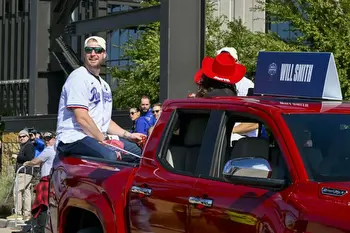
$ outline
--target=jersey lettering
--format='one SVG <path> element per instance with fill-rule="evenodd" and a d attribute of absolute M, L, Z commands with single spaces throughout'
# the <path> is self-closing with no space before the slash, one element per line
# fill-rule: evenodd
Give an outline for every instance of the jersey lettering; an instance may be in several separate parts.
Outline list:
<path fill-rule="evenodd" d="M 96 87 L 93 87 L 90 92 L 92 95 L 92 97 L 88 100 L 91 102 L 92 102 L 97 105 L 101 100 L 101 97 L 99 92 L 98 92 Z"/>
<path fill-rule="evenodd" d="M 107 92 L 103 92 L 105 91 L 101 92 L 103 93 L 103 98 L 104 102 L 112 102 L 112 97 L 111 93 Z"/>

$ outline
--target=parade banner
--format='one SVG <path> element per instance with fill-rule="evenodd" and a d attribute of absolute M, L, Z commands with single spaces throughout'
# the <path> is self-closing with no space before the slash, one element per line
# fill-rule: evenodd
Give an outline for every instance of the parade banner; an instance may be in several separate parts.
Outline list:
<path fill-rule="evenodd" d="M 264 95 L 283 96 L 298 97 L 316 99 L 342 100 L 342 96 L 339 79 L 333 54 L 324 52 L 260 52 L 258 56 L 254 93 L 256 95 Z"/>

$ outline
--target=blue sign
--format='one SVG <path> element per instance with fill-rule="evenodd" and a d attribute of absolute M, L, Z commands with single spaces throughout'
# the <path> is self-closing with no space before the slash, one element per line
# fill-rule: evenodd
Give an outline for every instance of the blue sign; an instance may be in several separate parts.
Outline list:
<path fill-rule="evenodd" d="M 260 52 L 258 56 L 254 93 L 258 94 L 280 96 L 286 96 L 321 99 L 342 100 L 342 95 L 337 71 L 333 54 L 324 52 Z"/>

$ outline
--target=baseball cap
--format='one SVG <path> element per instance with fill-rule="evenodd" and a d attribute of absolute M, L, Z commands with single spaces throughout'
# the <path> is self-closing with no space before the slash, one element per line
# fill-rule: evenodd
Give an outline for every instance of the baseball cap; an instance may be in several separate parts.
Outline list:
<path fill-rule="evenodd" d="M 55 138 L 56 134 L 55 136 L 55 133 L 51 132 L 45 132 L 43 135 L 44 140 L 45 138 L 48 139 Z"/>
<path fill-rule="evenodd" d="M 105 50 L 106 50 L 106 43 L 105 39 L 101 38 L 103 37 L 95 36 L 90 36 L 92 37 L 88 37 L 85 41 L 84 46 L 84 48 L 88 46 L 88 41 L 92 39 L 97 41 L 98 45 Z"/>
<path fill-rule="evenodd" d="M 18 135 L 21 136 L 29 136 L 29 134 L 27 130 L 21 130 Z"/>
<path fill-rule="evenodd" d="M 225 52 L 229 53 L 235 60 L 238 60 L 238 56 L 237 51 L 235 48 L 231 47 L 226 47 L 222 48 L 216 52 L 216 55 L 221 54 L 219 53 Z"/>

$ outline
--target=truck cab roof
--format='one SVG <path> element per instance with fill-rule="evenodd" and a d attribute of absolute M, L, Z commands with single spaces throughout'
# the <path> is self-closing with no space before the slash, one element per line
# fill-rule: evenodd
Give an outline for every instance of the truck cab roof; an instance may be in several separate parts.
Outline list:
<path fill-rule="evenodd" d="M 313 114 L 337 113 L 340 114 L 350 114 L 350 102 L 348 101 L 323 100 L 288 97 L 260 96 L 252 96 L 242 97 L 236 96 L 238 97 L 218 97 L 202 98 L 180 99 L 169 100 L 165 102 L 163 107 L 165 108 L 168 106 L 181 103 L 186 105 L 186 103 L 191 104 L 195 103 L 199 108 L 203 104 L 207 103 L 224 104 L 249 105 L 256 107 L 262 108 L 265 110 L 288 114 L 308 113 Z"/>

